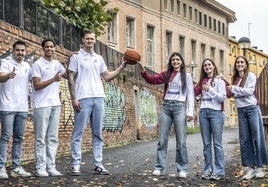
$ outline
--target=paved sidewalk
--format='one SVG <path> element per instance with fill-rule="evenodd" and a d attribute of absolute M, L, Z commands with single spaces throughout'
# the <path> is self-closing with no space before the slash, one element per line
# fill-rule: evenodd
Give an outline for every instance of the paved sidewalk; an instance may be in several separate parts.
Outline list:
<path fill-rule="evenodd" d="M 225 153 L 226 167 L 226 178 L 220 181 L 201 180 L 200 176 L 202 172 L 203 164 L 203 155 L 202 151 L 203 147 L 200 134 L 188 135 L 187 138 L 188 153 L 189 159 L 189 173 L 187 179 L 178 179 L 175 164 L 175 137 L 170 137 L 169 142 L 167 166 L 165 175 L 158 177 L 152 176 L 152 173 L 156 158 L 156 148 L 157 140 L 155 140 L 144 142 L 140 142 L 117 148 L 104 149 L 103 153 L 104 155 L 104 165 L 112 174 L 108 176 L 93 174 L 93 157 L 91 152 L 83 153 L 83 162 L 81 166 L 81 176 L 71 176 L 71 161 L 70 156 L 57 159 L 57 169 L 63 173 L 63 176 L 59 177 L 55 177 L 39 178 L 35 177 L 27 178 L 12 178 L 0 181 L 0 186 L 71 186 L 69 187 L 78 186 L 139 186 L 208 186 L 212 184 L 215 186 L 224 186 L 226 187 L 234 185 L 234 180 L 237 180 L 232 172 L 236 169 L 231 167 L 239 167 L 240 158 L 233 158 L 234 149 L 238 147 L 238 128 L 224 128 L 223 139 Z M 34 172 L 34 164 L 29 164 L 25 166 L 27 171 Z"/>

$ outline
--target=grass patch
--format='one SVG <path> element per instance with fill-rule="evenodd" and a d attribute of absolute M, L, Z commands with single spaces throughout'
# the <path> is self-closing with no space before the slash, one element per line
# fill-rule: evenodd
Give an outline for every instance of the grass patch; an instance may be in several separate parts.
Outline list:
<path fill-rule="evenodd" d="M 186 130 L 186 134 L 195 134 L 200 132 L 200 127 L 196 127 L 192 128 L 193 127 L 187 127 Z"/>

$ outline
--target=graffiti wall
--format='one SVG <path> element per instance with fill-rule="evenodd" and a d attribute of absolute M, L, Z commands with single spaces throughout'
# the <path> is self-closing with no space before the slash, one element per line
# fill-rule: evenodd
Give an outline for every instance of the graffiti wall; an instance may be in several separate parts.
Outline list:
<path fill-rule="evenodd" d="M 142 124 L 146 126 L 147 130 L 152 130 L 155 125 L 156 127 L 157 121 L 157 107 L 156 100 L 155 96 L 151 94 L 149 89 L 144 88 L 140 91 L 138 105 L 139 111 L 138 109 L 139 117 L 139 118 Z"/>

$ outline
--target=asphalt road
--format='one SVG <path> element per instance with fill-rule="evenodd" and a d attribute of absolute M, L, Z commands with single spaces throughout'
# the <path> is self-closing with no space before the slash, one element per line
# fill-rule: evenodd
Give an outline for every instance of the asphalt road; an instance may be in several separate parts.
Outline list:
<path fill-rule="evenodd" d="M 103 164 L 112 174 L 108 176 L 93 174 L 93 157 L 91 152 L 83 153 L 82 157 L 83 161 L 81 168 L 82 176 L 71 176 L 71 160 L 69 156 L 57 158 L 57 169 L 63 173 L 63 176 L 59 177 L 52 177 L 40 178 L 36 177 L 24 178 L 12 178 L 0 181 L 0 186 L 71 186 L 152 186 L 208 186 L 215 183 L 208 181 L 200 180 L 200 175 L 202 174 L 203 162 L 202 144 L 201 135 L 199 134 L 187 135 L 187 143 L 189 162 L 189 173 L 187 179 L 178 179 L 175 164 L 175 138 L 171 136 L 169 140 L 167 165 L 165 175 L 158 177 L 152 175 L 156 158 L 156 148 L 157 140 L 139 142 L 116 148 L 108 148 L 103 150 L 104 160 Z M 234 161 L 233 154 L 235 147 L 239 146 L 238 143 L 238 128 L 224 128 L 223 140 L 225 155 L 226 167 L 230 167 L 228 165 L 229 161 L 232 167 L 236 167 L 238 166 L 239 159 Z M 230 172 L 234 169 L 230 168 L 226 171 L 227 179 L 220 182 L 216 182 L 217 186 L 233 186 L 233 180 L 229 180 L 234 175 Z M 34 173 L 34 163 L 31 163 L 24 166 L 27 171 Z M 234 166 L 233 162 L 238 163 Z"/>

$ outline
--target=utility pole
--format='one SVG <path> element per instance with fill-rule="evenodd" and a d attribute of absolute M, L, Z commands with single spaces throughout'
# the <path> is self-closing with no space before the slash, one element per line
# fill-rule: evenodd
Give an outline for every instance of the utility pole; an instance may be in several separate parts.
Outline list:
<path fill-rule="evenodd" d="M 250 25 L 253 24 L 249 22 L 248 25 L 248 36 L 250 40 Z"/>

